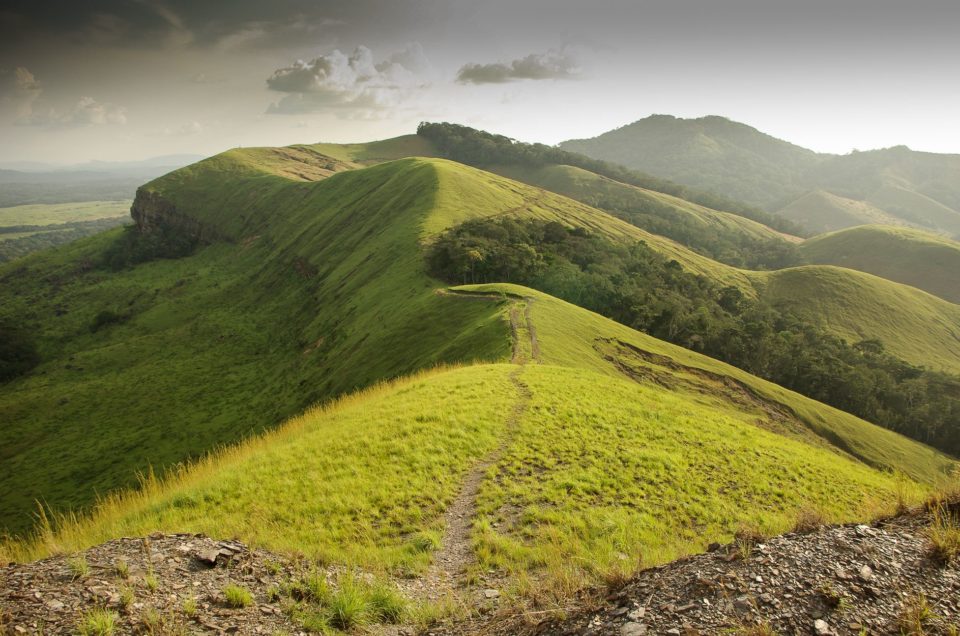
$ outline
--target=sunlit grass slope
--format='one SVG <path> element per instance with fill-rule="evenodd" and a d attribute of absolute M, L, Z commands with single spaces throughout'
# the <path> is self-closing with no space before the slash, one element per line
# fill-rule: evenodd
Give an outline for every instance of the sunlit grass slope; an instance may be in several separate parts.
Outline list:
<path fill-rule="evenodd" d="M 768 273 L 765 277 L 766 285 L 761 295 L 779 305 L 787 307 L 851 342 L 874 338 L 882 341 L 888 351 L 907 361 L 933 369 L 960 372 L 960 307 L 918 289 L 857 271 L 831 266 L 807 266 Z"/>
<path fill-rule="evenodd" d="M 502 568 L 509 574 L 577 572 L 578 585 L 588 576 L 660 561 L 730 537 L 740 526 L 757 524 L 767 531 L 787 530 L 802 509 L 815 509 L 833 520 L 857 519 L 890 508 L 905 483 L 854 458 L 791 419 L 788 408 L 805 409 L 827 429 L 877 434 L 858 449 L 931 483 L 951 464 L 942 456 L 920 445 L 796 396 L 708 359 L 655 340 L 559 300 L 516 286 L 469 287 L 470 291 L 509 293 L 503 299 L 450 297 L 451 302 L 490 305 L 506 317 L 513 297 L 532 297 L 531 319 L 538 336 L 541 365 L 477 365 L 425 373 L 370 389 L 294 419 L 275 432 L 224 451 L 161 483 L 150 480 L 142 491 L 106 500 L 92 518 L 69 522 L 32 543 L 7 546 L 9 555 L 22 559 L 78 549 L 115 536 L 165 530 L 232 536 L 280 551 L 402 575 L 423 572 L 443 536 L 443 512 L 456 495 L 469 468 L 502 444 L 505 452 L 482 481 L 474 542 L 482 567 Z M 516 404 L 528 404 L 512 428 L 507 422 Z M 777 414 L 771 404 L 781 398 L 785 413 Z"/>
<path fill-rule="evenodd" d="M 777 211 L 777 214 L 793 221 L 814 232 L 827 232 L 867 224 L 905 225 L 905 221 L 866 201 L 855 200 L 820 190 L 815 190 L 804 194 Z"/>
<path fill-rule="evenodd" d="M 960 243 L 923 231 L 897 227 L 870 225 L 840 231 L 808 239 L 800 247 L 808 262 L 841 266 L 869 273 L 918 288 L 955 303 L 960 303 Z"/>
<path fill-rule="evenodd" d="M 110 233 L 0 268 L 0 318 L 11 317 L 37 336 L 44 362 L 33 372 L 4 386 L 0 398 L 5 425 L 0 432 L 0 521 L 7 529 L 26 530 L 36 499 L 59 509 L 90 503 L 94 493 L 132 484 L 134 473 L 151 465 L 160 469 L 273 426 L 315 402 L 441 362 L 506 360 L 510 352 L 509 334 L 496 303 L 472 301 L 436 294 L 439 283 L 426 276 L 420 246 L 442 231 L 468 219 L 504 215 L 562 221 L 623 241 L 643 240 L 695 272 L 754 293 L 767 276 L 727 267 L 571 199 L 446 160 L 410 158 L 355 170 L 313 147 L 233 150 L 167 175 L 143 187 L 143 196 L 164 202 L 171 218 L 218 240 L 188 258 L 152 261 L 115 273 L 95 266 L 119 233 Z M 861 437 L 858 419 L 823 412 L 792 396 L 788 399 L 805 424 L 823 437 L 838 435 L 854 454 L 878 465 L 900 465 L 911 474 L 928 477 L 941 463 L 925 456 L 930 469 L 920 469 L 919 450 L 890 450 L 882 432 Z M 549 362 L 613 372 L 589 339 L 570 331 L 546 353 Z M 876 328 L 869 320 L 887 322 L 885 314 L 831 316 L 830 328 L 863 322 L 864 337 L 885 337 L 892 352 L 901 334 Z M 937 305 L 925 313 L 908 314 L 901 328 L 920 340 L 930 324 L 960 324 Z M 93 331 L 94 318 L 102 311 L 114 312 L 120 321 Z M 932 347 L 921 342 L 905 350 L 927 360 Z M 689 353 L 672 347 L 667 355 L 683 361 Z M 877 286 L 875 277 L 848 272 Z M 803 268 L 809 276 L 830 268 Z M 696 365 L 718 364 L 698 356 Z M 883 287 L 863 291 L 866 300 Z M 941 347 L 942 359 L 956 354 Z"/>
<path fill-rule="evenodd" d="M 502 359 L 509 356 L 509 333 L 490 304 L 467 303 L 434 294 L 435 282 L 425 275 L 418 245 L 428 223 L 433 224 L 438 171 L 429 163 L 412 160 L 344 173 L 315 183 L 278 175 L 259 150 L 226 153 L 153 182 L 146 189 L 174 205 L 178 216 L 196 220 L 225 238 L 184 259 L 154 261 L 113 273 L 95 266 L 120 232 L 109 233 L 0 268 L 0 318 L 10 317 L 37 337 L 44 362 L 35 371 L 4 386 L 0 396 L 0 528 L 26 530 L 38 499 L 57 509 L 89 503 L 95 492 L 132 484 L 136 470 L 159 469 L 272 426 L 317 401 L 440 362 Z M 120 321 L 94 330 L 94 318 L 102 311 L 112 311 Z"/>
<path fill-rule="evenodd" d="M 630 377 L 653 383 L 671 392 L 689 392 L 693 401 L 710 404 L 717 408 L 729 408 L 730 404 L 754 414 L 754 421 L 761 421 L 764 427 L 792 438 L 846 453 L 874 467 L 907 473 L 917 480 L 932 482 L 951 469 L 953 461 L 934 449 L 749 374 L 735 367 L 633 330 L 606 318 L 545 294 L 517 285 L 494 284 L 462 286 L 455 289 L 477 293 L 501 293 L 509 297 L 529 297 L 534 299 L 531 313 L 544 364 L 586 369 L 617 378 Z"/>
<path fill-rule="evenodd" d="M 482 569 L 497 567 L 520 574 L 545 567 L 553 575 L 585 570 L 599 575 L 651 565 L 705 549 L 710 541 L 727 540 L 740 526 L 757 527 L 768 533 L 787 531 L 795 525 L 800 510 L 811 507 L 833 521 L 868 516 L 879 502 L 895 499 L 895 480 L 858 462 L 755 426 L 755 415 L 736 406 L 699 399 L 693 392 L 667 390 L 655 383 L 638 383 L 577 369 L 532 366 L 522 376 L 533 395 L 529 410 L 503 460 L 492 471 L 481 496 L 476 547 Z"/>

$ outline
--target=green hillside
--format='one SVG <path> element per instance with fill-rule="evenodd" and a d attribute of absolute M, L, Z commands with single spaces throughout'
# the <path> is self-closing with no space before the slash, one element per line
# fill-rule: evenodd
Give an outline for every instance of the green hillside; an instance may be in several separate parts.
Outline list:
<path fill-rule="evenodd" d="M 589 139 L 570 140 L 560 143 L 561 148 L 617 163 L 683 184 L 719 193 L 753 204 L 767 207 L 779 200 L 806 189 L 801 176 L 819 161 L 816 153 L 765 134 L 749 126 L 717 116 L 685 119 L 664 115 L 654 115 Z"/>
<path fill-rule="evenodd" d="M 881 226 L 861 226 L 808 239 L 801 246 L 802 254 L 810 263 L 829 264 L 858 270 L 918 288 L 955 303 L 960 303 L 960 244 L 929 233 L 910 229 Z"/>
<path fill-rule="evenodd" d="M 777 210 L 778 214 L 792 220 L 816 233 L 828 232 L 867 224 L 906 225 L 905 221 L 867 202 L 846 198 L 821 190 L 815 190 L 805 194 Z"/>
<path fill-rule="evenodd" d="M 960 307 L 915 288 L 895 283 L 872 275 L 834 266 L 806 266 L 765 273 L 762 296 L 773 303 L 790 309 L 851 342 L 872 339 L 880 339 L 889 351 L 904 360 L 920 365 L 956 373 L 960 370 Z"/>
<path fill-rule="evenodd" d="M 351 564 L 388 575 L 423 576 L 445 538 L 446 512 L 473 466 L 491 464 L 481 474 L 472 540 L 479 571 L 503 571 L 519 583 L 529 573 L 561 578 L 576 586 L 641 563 L 649 566 L 729 537 L 746 524 L 772 533 L 792 527 L 801 511 L 814 509 L 827 518 L 843 521 L 883 512 L 913 486 L 873 467 L 901 470 L 924 482 L 933 482 L 954 464 L 931 449 L 764 382 L 728 366 L 643 335 L 584 310 L 518 286 L 490 285 L 459 288 L 445 294 L 451 302 L 495 308 L 504 324 L 513 323 L 515 364 L 479 365 L 440 370 L 378 386 L 293 419 L 278 431 L 221 452 L 163 482 L 149 481 L 143 490 L 106 500 L 92 518 L 68 521 L 31 543 L 6 546 L 13 556 L 24 557 L 77 549 L 112 536 L 138 534 L 158 529 L 230 536 L 281 551 L 302 553 L 326 564 Z"/>
<path fill-rule="evenodd" d="M 421 249 L 442 231 L 474 218 L 511 218 L 556 221 L 626 245 L 642 241 L 686 270 L 754 297 L 759 292 L 777 300 L 803 298 L 783 283 L 787 276 L 814 276 L 824 324 L 837 333 L 882 338 L 895 354 L 930 365 L 957 366 L 957 351 L 943 335 L 959 321 L 954 306 L 925 295 L 911 296 L 895 284 L 845 270 L 812 267 L 771 273 L 754 273 L 727 266 L 577 201 L 446 160 L 411 158 L 351 169 L 355 156 L 331 157 L 310 146 L 233 150 L 177 171 L 142 187 L 132 213 L 146 233 L 121 229 L 0 268 L 3 295 L 0 321 L 18 325 L 36 344 L 42 361 L 33 371 L 6 384 L 0 398 L 6 424 L 0 436 L 0 519 L 7 530 L 26 530 L 37 499 L 59 510 L 89 504 L 97 493 L 132 484 L 136 470 L 160 469 L 271 427 L 316 402 L 439 363 L 503 360 L 509 348 L 507 329 L 494 305 L 436 294 L 438 283 L 426 274 Z M 848 312 L 845 304 L 848 291 L 872 309 L 887 295 L 913 304 L 893 329 L 881 311 Z"/>
<path fill-rule="evenodd" d="M 43 362 L 29 374 L 4 385 L 0 398 L 4 421 L 0 451 L 0 518 L 5 529 L 24 530 L 39 499 L 58 509 L 89 503 L 95 493 L 133 483 L 135 470 L 164 467 L 270 427 L 319 400 L 439 362 L 499 358 L 507 346 L 504 328 L 487 305 L 459 303 L 433 293 L 434 285 L 423 272 L 417 246 L 427 224 L 444 225 L 436 215 L 437 170 L 430 163 L 412 160 L 346 173 L 321 182 L 294 181 L 261 168 L 260 151 L 232 151 L 154 181 L 142 190 L 134 214 L 156 222 L 159 209 L 183 231 L 226 238 L 180 259 L 159 259 L 114 271 L 102 264 L 137 235 L 133 230 L 117 230 L 50 252 L 22 259 L 0 269 L 0 316 L 24 328 L 36 341 Z"/>
<path fill-rule="evenodd" d="M 790 265 L 796 257 L 792 250 L 793 243 L 800 240 L 739 215 L 717 211 L 677 197 L 620 182 L 577 167 L 561 165 L 548 165 L 537 168 L 514 164 L 485 166 L 486 170 L 557 193 L 606 211 L 650 232 L 670 238 L 697 252 L 729 265 L 751 268 Z"/>

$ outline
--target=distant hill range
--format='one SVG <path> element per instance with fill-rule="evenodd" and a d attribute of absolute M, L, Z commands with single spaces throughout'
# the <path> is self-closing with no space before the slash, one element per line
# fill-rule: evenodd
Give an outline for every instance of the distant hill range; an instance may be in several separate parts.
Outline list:
<path fill-rule="evenodd" d="M 717 116 L 686 120 L 666 115 L 654 115 L 591 139 L 570 140 L 559 144 L 562 149 L 620 164 L 683 184 L 756 205 L 787 218 L 816 233 L 875 223 L 923 228 L 951 236 L 960 235 L 960 155 L 917 152 L 903 146 L 839 155 L 817 153 L 763 133 L 750 126 Z"/>
<path fill-rule="evenodd" d="M 69 165 L 32 162 L 10 162 L 0 163 L 0 208 L 23 205 L 125 200 L 132 199 L 138 186 L 144 182 L 200 160 L 203 156 L 181 154 L 161 156 L 137 161 L 95 161 Z"/>

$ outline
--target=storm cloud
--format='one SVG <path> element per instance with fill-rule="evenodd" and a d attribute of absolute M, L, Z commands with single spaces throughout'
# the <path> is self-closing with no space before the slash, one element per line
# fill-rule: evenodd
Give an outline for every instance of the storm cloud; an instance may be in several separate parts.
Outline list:
<path fill-rule="evenodd" d="M 580 74 L 579 65 L 572 55 L 563 51 L 550 51 L 540 54 L 531 54 L 508 63 L 498 63 L 482 64 L 472 63 L 462 66 L 457 73 L 457 81 L 461 83 L 484 84 L 492 84 L 523 80 L 574 79 Z"/>

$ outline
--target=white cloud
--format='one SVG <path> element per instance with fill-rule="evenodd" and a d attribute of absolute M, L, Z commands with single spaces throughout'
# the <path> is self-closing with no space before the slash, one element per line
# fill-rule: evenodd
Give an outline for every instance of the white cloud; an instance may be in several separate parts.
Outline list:
<path fill-rule="evenodd" d="M 4 111 L 11 114 L 16 120 L 30 117 L 33 111 L 34 102 L 39 98 L 42 92 L 41 86 L 32 73 L 24 67 L 18 67 L 11 71 L 0 71 L 0 93 Z"/>
<path fill-rule="evenodd" d="M 163 130 L 163 136 L 172 137 L 194 136 L 202 133 L 204 129 L 200 123 L 196 121 L 192 121 L 177 127 L 168 127 Z"/>
<path fill-rule="evenodd" d="M 307 62 L 300 60 L 289 66 L 276 70 L 267 80 L 268 89 L 287 94 L 267 109 L 269 113 L 304 113 L 328 110 L 350 110 L 352 116 L 369 116 L 375 111 L 397 106 L 415 90 L 426 86 L 430 65 L 420 45 L 414 43 L 377 64 L 371 50 L 364 46 L 357 47 L 349 56 L 337 50 Z"/>
<path fill-rule="evenodd" d="M 19 120 L 17 124 L 43 126 L 78 127 L 108 125 L 122 125 L 127 123 L 125 108 L 108 103 L 99 102 L 90 96 L 83 96 L 70 108 L 64 111 L 52 108 L 42 113 L 35 112 L 28 117 Z"/>
<path fill-rule="evenodd" d="M 577 60 L 566 50 L 557 51 L 553 50 L 545 53 L 537 53 L 505 63 L 478 64 L 472 63 L 462 66 L 457 75 L 457 81 L 461 83 L 485 84 L 494 83 L 504 83 L 521 80 L 572 79 L 579 75 L 580 69 Z"/>

